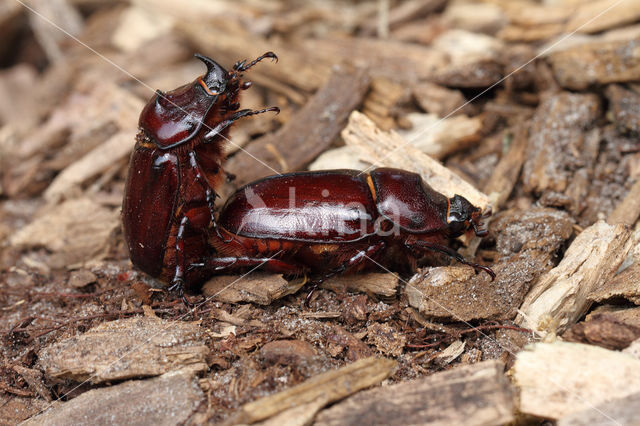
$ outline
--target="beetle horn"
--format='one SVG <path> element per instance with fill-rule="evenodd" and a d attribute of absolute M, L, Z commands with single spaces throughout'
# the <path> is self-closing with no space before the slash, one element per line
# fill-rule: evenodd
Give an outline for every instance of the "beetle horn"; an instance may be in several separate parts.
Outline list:
<path fill-rule="evenodd" d="M 194 56 L 202 61 L 206 65 L 207 69 L 207 73 L 203 77 L 203 82 L 210 88 L 223 88 L 227 81 L 228 77 L 228 72 L 219 64 L 212 59 L 208 57 L 198 53 L 197 52 Z"/>

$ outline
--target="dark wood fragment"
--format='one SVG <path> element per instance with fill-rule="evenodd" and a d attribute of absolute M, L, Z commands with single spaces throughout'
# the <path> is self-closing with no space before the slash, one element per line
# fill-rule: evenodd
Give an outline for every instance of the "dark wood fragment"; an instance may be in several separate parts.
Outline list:
<path fill-rule="evenodd" d="M 608 349 L 619 350 L 626 348 L 635 340 L 640 338 L 640 327 L 625 323 L 608 314 L 599 314 L 593 316 L 587 320 L 573 325 L 568 331 L 564 333 L 563 338 L 568 341 L 592 344 L 600 346 Z"/>
<path fill-rule="evenodd" d="M 331 144 L 343 128 L 351 111 L 361 103 L 370 83 L 366 70 L 342 66 L 335 70 L 328 82 L 313 96 L 301 110 L 297 113 L 278 131 L 258 139 L 247 146 L 245 151 L 239 152 L 227 162 L 225 169 L 236 176 L 235 184 L 240 185 L 252 181 L 260 177 L 274 174 L 274 170 L 281 172 L 299 170 L 308 164 Z M 267 164 L 270 168 L 257 161 L 256 158 Z"/>
<path fill-rule="evenodd" d="M 588 149 L 585 131 L 592 127 L 599 113 L 600 103 L 597 96 L 590 94 L 576 94 L 565 92 L 546 98 L 539 106 L 532 121 L 529 133 L 529 142 L 523 172 L 524 189 L 536 193 L 547 191 L 563 193 L 571 182 L 575 171 L 581 167 L 589 166 L 588 162 L 592 162 L 594 158 L 593 149 Z M 597 155 L 597 143 L 595 147 Z"/>

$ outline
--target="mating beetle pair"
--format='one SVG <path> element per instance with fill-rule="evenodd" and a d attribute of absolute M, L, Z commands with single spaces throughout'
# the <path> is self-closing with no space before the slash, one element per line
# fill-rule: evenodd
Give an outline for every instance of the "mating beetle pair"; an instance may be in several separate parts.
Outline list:
<path fill-rule="evenodd" d="M 369 260 L 387 266 L 412 263 L 431 252 L 442 252 L 495 278 L 494 273 L 488 267 L 468 262 L 447 244 L 450 240 L 472 229 L 479 237 L 487 234 L 481 227 L 482 212 L 460 195 L 448 198 L 429 187 L 417 174 L 397 169 L 382 168 L 366 173 L 353 170 L 336 170 L 292 173 L 265 178 L 247 185 L 230 197 L 216 219 L 214 208 L 216 189 L 223 179 L 224 145 L 231 124 L 240 118 L 278 109 L 274 107 L 256 111 L 239 109 L 239 91 L 250 87 L 250 82 L 242 82 L 242 73 L 264 58 L 277 59 L 275 54 L 268 52 L 251 62 L 238 61 L 229 72 L 211 59 L 201 55 L 195 55 L 208 67 L 205 75 L 188 84 L 167 93 L 157 92 L 141 112 L 135 149 L 131 158 L 122 211 L 124 231 L 132 262 L 146 273 L 170 283 L 172 289 L 182 294 L 183 285 L 196 285 L 215 273 L 228 273 L 259 266 L 266 270 L 293 275 L 308 274 L 315 284 L 335 274 L 362 269 Z"/>

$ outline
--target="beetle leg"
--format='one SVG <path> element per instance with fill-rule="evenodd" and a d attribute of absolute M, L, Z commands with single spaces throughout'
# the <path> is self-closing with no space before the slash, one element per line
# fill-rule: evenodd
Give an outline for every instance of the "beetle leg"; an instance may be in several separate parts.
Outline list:
<path fill-rule="evenodd" d="M 218 237 L 227 244 L 231 239 L 228 240 L 224 239 L 219 230 L 215 216 L 215 199 L 218 195 L 213 190 L 203 176 L 194 151 L 189 151 L 189 159 L 190 165 L 195 172 L 195 177 L 205 190 L 205 197 L 210 213 L 210 218 L 211 224 Z"/>
<path fill-rule="evenodd" d="M 446 246 L 441 245 L 425 241 L 406 242 L 405 245 L 410 251 L 425 251 L 427 250 L 439 252 L 454 258 L 461 263 L 473 267 L 477 274 L 481 270 L 485 272 L 490 276 L 492 281 L 494 281 L 496 276 L 492 269 L 486 266 L 467 261 L 464 257 L 454 250 Z"/>
<path fill-rule="evenodd" d="M 167 289 L 172 292 L 176 292 L 186 306 L 190 306 L 190 302 L 186 298 L 184 294 L 184 264 L 185 260 L 184 253 L 184 232 L 189 220 L 185 214 L 181 219 L 176 238 L 176 243 L 175 247 L 176 255 L 176 266 L 174 276 L 172 280 L 172 285 Z"/>
<path fill-rule="evenodd" d="M 279 113 L 280 109 L 274 106 L 275 107 L 270 107 L 259 110 L 254 110 L 246 109 L 238 111 L 234 113 L 226 119 L 221 121 L 204 136 L 204 143 L 209 142 L 212 140 L 225 129 L 239 119 L 245 117 L 272 111 Z"/>
<path fill-rule="evenodd" d="M 327 279 L 343 273 L 349 269 L 358 265 L 368 258 L 374 255 L 383 248 L 385 247 L 385 243 L 382 241 L 379 242 L 370 246 L 365 250 L 358 251 L 355 255 L 338 267 L 331 270 L 320 278 L 314 279 L 311 282 L 312 286 L 305 299 L 305 306 L 309 306 L 310 300 L 313 294 L 317 289 L 319 285 Z"/>

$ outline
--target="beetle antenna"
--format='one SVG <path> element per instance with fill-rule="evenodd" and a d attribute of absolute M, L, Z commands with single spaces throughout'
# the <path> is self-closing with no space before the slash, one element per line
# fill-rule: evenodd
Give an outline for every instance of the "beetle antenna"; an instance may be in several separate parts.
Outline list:
<path fill-rule="evenodd" d="M 274 52 L 268 51 L 262 55 L 247 64 L 245 60 L 237 62 L 233 67 L 236 71 L 241 72 L 245 71 L 252 67 L 262 60 L 266 58 L 271 58 L 277 62 L 279 60 Z"/>

